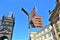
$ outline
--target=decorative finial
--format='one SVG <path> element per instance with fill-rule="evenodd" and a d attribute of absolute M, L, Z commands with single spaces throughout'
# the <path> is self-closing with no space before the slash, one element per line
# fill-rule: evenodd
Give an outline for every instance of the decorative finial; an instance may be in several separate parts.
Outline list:
<path fill-rule="evenodd" d="M 49 9 L 49 13 L 50 15 L 50 11 Z"/>
<path fill-rule="evenodd" d="M 56 0 L 56 2 L 59 2 L 59 0 Z"/>
<path fill-rule="evenodd" d="M 50 10 L 49 11 L 50 13 Z"/>
<path fill-rule="evenodd" d="M 60 2 L 60 0 L 56 0 L 56 3 L 59 4 Z"/>

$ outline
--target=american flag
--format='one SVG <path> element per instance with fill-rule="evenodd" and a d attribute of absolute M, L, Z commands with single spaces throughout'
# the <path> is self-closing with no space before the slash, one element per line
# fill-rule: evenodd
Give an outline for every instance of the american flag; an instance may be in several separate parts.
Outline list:
<path fill-rule="evenodd" d="M 31 16 L 37 15 L 36 14 L 36 7 L 34 5 L 33 11 L 32 9 Z"/>
<path fill-rule="evenodd" d="M 29 15 L 29 19 L 31 22 L 31 20 L 36 14 L 36 8 L 35 5 L 32 11 Z"/>

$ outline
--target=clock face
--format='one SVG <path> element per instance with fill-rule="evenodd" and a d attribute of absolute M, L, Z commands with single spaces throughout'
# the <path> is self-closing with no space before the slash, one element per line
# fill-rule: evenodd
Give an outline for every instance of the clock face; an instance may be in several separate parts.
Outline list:
<path fill-rule="evenodd" d="M 3 28 L 3 26 L 0 26 L 0 30 L 4 29 Z"/>

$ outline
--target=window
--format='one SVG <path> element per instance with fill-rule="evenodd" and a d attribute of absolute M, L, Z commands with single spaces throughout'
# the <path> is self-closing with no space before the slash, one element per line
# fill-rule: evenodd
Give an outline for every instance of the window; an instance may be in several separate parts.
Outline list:
<path fill-rule="evenodd" d="M 33 34 L 31 34 L 31 37 L 33 37 Z"/>
<path fill-rule="evenodd" d="M 48 29 L 49 30 L 50 30 L 49 26 Z"/>
<path fill-rule="evenodd" d="M 3 25 L 6 26 L 6 22 L 3 22 Z"/>
<path fill-rule="evenodd" d="M 52 29 L 52 26 L 49 26 L 50 29 Z"/>
<path fill-rule="evenodd" d="M 51 37 L 51 33 L 49 33 L 48 36 Z"/>
<path fill-rule="evenodd" d="M 44 35 L 45 40 L 46 39 L 46 35 Z"/>
<path fill-rule="evenodd" d="M 55 40 L 57 40 L 56 36 L 54 39 Z"/>
<path fill-rule="evenodd" d="M 46 32 L 49 30 L 45 29 L 45 33 Z"/>
<path fill-rule="evenodd" d="M 58 33 L 59 31 L 58 27 L 57 29 L 56 29 Z"/>
<path fill-rule="evenodd" d="M 54 36 L 55 34 L 54 30 L 53 32 L 52 32 Z"/>
<path fill-rule="evenodd" d="M 3 22 L 4 27 L 5 26 L 8 25 L 9 26 L 13 26 L 13 23 L 11 22 Z"/>
<path fill-rule="evenodd" d="M 11 22 L 9 22 L 9 26 L 13 26 L 13 23 Z"/>
<path fill-rule="evenodd" d="M 8 27 L 8 31 L 12 32 L 10 31 L 12 31 L 12 27 Z"/>
<path fill-rule="evenodd" d="M 59 36 L 60 38 L 60 33 Z"/>
<path fill-rule="evenodd" d="M 60 8 L 58 10 L 60 13 Z"/>

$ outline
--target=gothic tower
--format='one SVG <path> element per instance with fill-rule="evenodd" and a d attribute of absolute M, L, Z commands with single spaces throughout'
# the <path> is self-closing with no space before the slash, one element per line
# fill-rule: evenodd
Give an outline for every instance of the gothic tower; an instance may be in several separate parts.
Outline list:
<path fill-rule="evenodd" d="M 50 21 L 54 31 L 54 35 L 56 36 L 53 37 L 56 37 L 56 40 L 60 40 L 60 0 L 56 0 L 56 6 L 54 10 L 50 12 L 49 10 L 50 16 L 49 21 Z"/>
<path fill-rule="evenodd" d="M 1 21 L 0 24 L 1 22 L 0 29 L 0 40 L 6 40 L 4 39 L 8 40 L 12 40 L 13 28 L 14 28 L 15 18 L 14 19 L 13 15 L 11 11 L 7 17 L 5 16 L 3 16 Z"/>

